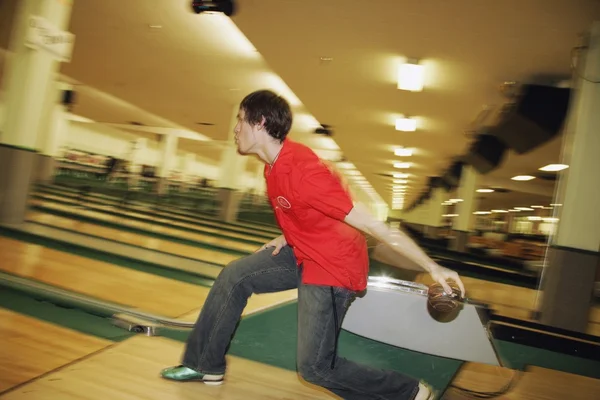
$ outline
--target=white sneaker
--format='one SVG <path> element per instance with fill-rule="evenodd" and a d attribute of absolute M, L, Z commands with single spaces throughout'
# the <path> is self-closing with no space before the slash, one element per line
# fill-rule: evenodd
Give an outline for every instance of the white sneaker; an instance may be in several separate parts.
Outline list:
<path fill-rule="evenodd" d="M 430 386 L 423 382 L 419 382 L 419 390 L 414 400 L 433 400 L 435 399 L 435 395 L 433 391 L 430 387 Z"/>

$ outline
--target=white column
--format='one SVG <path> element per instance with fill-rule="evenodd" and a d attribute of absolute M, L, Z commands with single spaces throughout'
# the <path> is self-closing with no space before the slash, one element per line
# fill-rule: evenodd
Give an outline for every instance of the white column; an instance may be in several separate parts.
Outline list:
<path fill-rule="evenodd" d="M 168 179 L 172 170 L 176 164 L 177 158 L 177 152 L 178 138 L 177 134 L 173 133 L 169 133 L 161 136 L 161 140 L 159 146 L 159 160 L 158 177 L 161 178 Z"/>
<path fill-rule="evenodd" d="M 46 113 L 45 123 L 40 128 L 38 139 L 38 147 L 41 154 L 51 157 L 58 157 L 61 153 L 61 149 L 66 142 L 68 136 L 69 124 L 70 121 L 69 116 L 70 114 L 67 106 L 62 104 L 63 91 L 68 90 L 72 90 L 72 85 L 67 84 L 60 82 L 54 82 L 53 89 L 49 91 Z"/>
<path fill-rule="evenodd" d="M 431 197 L 430 204 L 428 219 L 427 224 L 433 227 L 437 227 L 441 226 L 442 222 L 442 218 L 444 207 L 442 204 L 445 200 L 446 194 L 442 188 L 436 188 L 433 192 Z"/>
<path fill-rule="evenodd" d="M 197 175 L 195 171 L 196 159 L 196 154 L 192 153 L 186 153 L 183 159 L 183 164 L 181 169 L 183 174 L 185 178 L 184 178 L 186 182 L 191 182 L 193 178 Z"/>
<path fill-rule="evenodd" d="M 37 161 L 38 138 L 46 104 L 47 94 L 59 69 L 59 62 L 69 60 L 72 46 L 72 35 L 65 31 L 70 20 L 72 0 L 21 0 L 16 4 L 2 81 L 2 91 L 5 99 L 4 118 L 0 131 L 0 223 L 23 223 L 27 209 L 27 198 L 31 180 L 38 178 L 34 172 Z M 32 22 L 43 22 L 44 29 L 34 28 Z M 67 45 L 63 39 L 68 39 Z"/>
<path fill-rule="evenodd" d="M 217 181 L 217 187 L 236 189 L 240 189 L 245 172 L 246 165 L 248 157 L 239 154 L 234 139 L 235 134 L 234 129 L 237 122 L 237 115 L 240 107 L 236 105 L 232 110 L 227 143 L 223 149 L 219 172 L 219 178 Z"/>
<path fill-rule="evenodd" d="M 450 244 L 451 249 L 462 252 L 466 251 L 469 233 L 473 228 L 475 217 L 473 214 L 476 206 L 476 188 L 478 175 L 475 169 L 469 165 L 464 165 L 462 170 L 460 183 L 456 195 L 459 202 L 455 205 L 458 216 L 453 218 L 453 239 Z"/>
<path fill-rule="evenodd" d="M 556 238 L 556 245 L 597 252 L 600 250 L 600 208 L 597 203 L 600 198 L 600 179 L 598 175 L 600 168 L 600 84 L 579 79 L 579 84 L 574 93 L 573 111 L 566 135 L 569 140 L 565 145 L 571 148 L 566 163 L 570 167 L 562 173 L 565 180 L 562 186 L 564 191 L 560 201 L 563 205 L 560 209 L 560 217 Z M 600 21 L 593 24 L 592 35 L 586 57 L 579 60 L 578 70 L 581 75 L 592 81 L 600 81 Z"/>
<path fill-rule="evenodd" d="M 543 292 L 539 309 L 541 323 L 573 331 L 586 332 L 589 321 L 591 300 L 600 260 L 600 209 L 597 204 L 600 194 L 600 180 L 598 176 L 600 169 L 600 134 L 600 85 L 596 82 L 600 81 L 600 22 L 596 22 L 591 26 L 587 47 L 577 64 L 576 86 L 572 94 L 573 98 L 565 130 L 564 144 L 565 164 L 569 165 L 569 169 L 561 173 L 559 196 L 553 201 L 562 205 L 558 211 L 559 220 L 556 236 L 547 253 L 541 281 Z"/>
<path fill-rule="evenodd" d="M 455 230 L 467 232 L 471 229 L 474 220 L 473 213 L 475 211 L 476 203 L 476 188 L 478 175 L 475 169 L 469 165 L 465 165 L 463 168 L 459 187 L 456 193 L 458 199 L 462 200 L 456 206 L 458 216 L 454 218 L 453 229 Z"/>
<path fill-rule="evenodd" d="M 4 126 L 2 130 L 2 142 L 15 147 L 33 150 L 37 147 L 39 134 L 48 92 L 54 90 L 53 84 L 55 75 L 59 70 L 59 59 L 49 51 L 41 48 L 34 49 L 26 45 L 30 30 L 30 17 L 35 16 L 43 18 L 57 29 L 66 30 L 70 20 L 72 5 L 73 0 L 21 0 L 18 5 L 18 9 L 9 46 L 9 53 L 3 81 L 6 103 Z"/>

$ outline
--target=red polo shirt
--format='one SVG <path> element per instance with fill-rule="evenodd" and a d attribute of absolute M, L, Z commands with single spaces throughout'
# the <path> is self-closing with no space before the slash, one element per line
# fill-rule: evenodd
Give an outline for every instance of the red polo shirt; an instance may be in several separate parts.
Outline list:
<path fill-rule="evenodd" d="M 299 265 L 303 263 L 303 273 L 302 282 L 308 284 L 338 286 L 357 291 L 366 289 L 369 265 L 366 240 L 362 233 L 344 222 L 345 217 L 354 206 L 349 194 L 344 188 L 339 177 L 330 170 L 310 148 L 286 138 L 282 149 L 273 167 L 266 165 L 264 171 L 267 184 L 267 192 L 278 223 L 288 243 L 292 247 Z"/>

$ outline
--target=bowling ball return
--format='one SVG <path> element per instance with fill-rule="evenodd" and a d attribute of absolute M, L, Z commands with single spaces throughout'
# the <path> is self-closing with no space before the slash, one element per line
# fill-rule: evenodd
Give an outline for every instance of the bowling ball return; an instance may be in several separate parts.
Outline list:
<path fill-rule="evenodd" d="M 468 362 L 475 362 L 498 366 L 503 366 L 488 328 L 491 312 L 485 304 L 463 299 L 456 308 L 448 312 L 441 312 L 434 309 L 429 302 L 429 287 L 418 283 L 381 277 L 370 277 L 367 289 L 363 295 L 357 297 L 350 307 L 342 324 L 342 329 L 365 338 L 412 351 Z"/>

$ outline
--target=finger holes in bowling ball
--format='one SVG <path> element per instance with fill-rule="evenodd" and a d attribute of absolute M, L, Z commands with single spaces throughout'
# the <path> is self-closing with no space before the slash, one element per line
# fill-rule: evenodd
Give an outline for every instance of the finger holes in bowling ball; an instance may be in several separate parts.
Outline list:
<path fill-rule="evenodd" d="M 447 294 L 442 285 L 438 283 L 434 283 L 429 288 L 428 295 L 427 308 L 429 313 L 436 321 L 445 323 L 453 321 L 458 315 L 462 307 L 460 288 L 453 283 L 449 283 L 452 290 L 452 294 Z"/>

